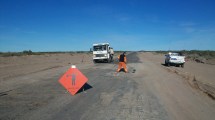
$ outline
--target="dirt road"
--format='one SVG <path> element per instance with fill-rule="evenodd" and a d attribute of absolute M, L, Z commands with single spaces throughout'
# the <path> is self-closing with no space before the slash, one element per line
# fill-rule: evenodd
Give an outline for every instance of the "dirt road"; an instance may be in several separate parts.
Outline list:
<path fill-rule="evenodd" d="M 90 55 L 65 55 L 41 56 L 40 60 L 34 60 L 38 57 L 32 58 L 31 62 L 28 63 L 24 62 L 11 62 L 10 60 L 15 58 L 1 58 L 1 64 L 0 68 L 1 73 L 0 86 L 0 120 L 7 120 L 15 119 L 20 120 L 57 120 L 61 119 L 66 120 L 135 120 L 211 120 L 215 118 L 215 101 L 202 92 L 190 86 L 186 79 L 182 76 L 171 72 L 172 67 L 169 70 L 161 64 L 160 57 L 152 54 L 153 53 L 130 53 L 128 56 L 128 67 L 129 73 L 115 73 L 117 66 L 116 62 L 110 63 L 111 64 L 103 63 L 93 64 Z M 88 83 L 85 87 L 87 91 L 82 91 L 72 97 L 58 82 L 58 80 L 73 62 L 88 78 Z M 29 56 L 27 58 L 23 57 L 13 61 L 29 61 Z"/>

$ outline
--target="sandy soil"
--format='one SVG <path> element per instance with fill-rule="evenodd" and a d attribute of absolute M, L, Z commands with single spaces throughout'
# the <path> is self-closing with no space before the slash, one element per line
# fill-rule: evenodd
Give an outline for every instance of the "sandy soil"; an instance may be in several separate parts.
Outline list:
<path fill-rule="evenodd" d="M 181 68 L 173 66 L 169 67 L 164 66 L 164 55 L 157 54 L 153 53 L 139 53 L 141 59 L 144 65 L 147 69 L 145 70 L 146 74 L 151 74 L 148 79 L 150 79 L 149 83 L 152 88 L 152 91 L 160 98 L 168 112 L 171 119 L 185 120 L 189 120 L 213 119 L 208 116 L 213 116 L 214 107 L 215 103 L 212 99 L 202 92 L 202 90 L 195 87 L 193 87 L 193 75 L 196 75 L 197 81 L 202 82 L 206 82 L 204 83 L 210 84 L 210 87 L 215 87 L 213 86 L 214 80 L 214 74 L 212 74 L 214 67 L 209 65 L 201 64 L 193 62 L 188 62 L 185 64 L 185 68 Z M 205 112 L 210 113 L 206 115 Z"/>
<path fill-rule="evenodd" d="M 82 64 L 92 64 L 92 56 L 91 54 L 79 53 L 74 53 L 68 54 L 70 53 L 66 53 L 64 54 L 52 54 L 40 55 L 20 56 L 4 57 L 0 57 L 0 76 L 1 82 L 5 80 L 7 80 L 11 78 L 20 76 L 33 73 L 38 72 L 44 71 L 49 69 L 58 68 L 65 66 L 68 66 L 73 64 L 77 65 Z"/>
<path fill-rule="evenodd" d="M 103 119 L 110 120 L 114 119 L 119 120 L 137 120 L 141 119 L 160 120 L 210 120 L 215 118 L 215 102 L 212 98 L 214 94 L 215 81 L 214 66 L 205 64 L 197 63 L 189 61 L 185 64 L 185 68 L 175 67 L 176 66 L 167 67 L 163 65 L 164 60 L 164 56 L 159 54 L 142 52 L 138 53 L 130 53 L 127 55 L 128 59 L 128 67 L 129 73 L 116 73 L 117 65 L 116 56 L 114 63 L 103 63 L 93 64 L 92 59 L 92 55 L 83 53 L 75 54 L 51 54 L 32 56 L 10 57 L 0 57 L 0 120 L 7 120 L 16 119 L 21 120 L 25 119 L 38 120 L 56 120 L 60 119 L 69 120 L 73 119 L 90 120 L 99 120 Z M 62 75 L 73 63 L 88 77 L 88 88 L 72 97 L 57 81 Z"/>
<path fill-rule="evenodd" d="M 169 67 L 164 67 L 166 66 L 162 67 L 168 70 L 168 71 L 179 75 L 186 79 L 191 86 L 199 89 L 207 94 L 214 99 L 215 99 L 215 65 L 206 64 L 200 63 L 198 63 L 194 61 L 186 61 L 185 67 L 183 68 L 173 66 Z M 164 64 L 164 55 L 160 55 L 160 54 L 153 53 L 153 56 L 152 53 L 145 53 L 146 58 L 147 57 L 154 62 L 158 64 Z"/>

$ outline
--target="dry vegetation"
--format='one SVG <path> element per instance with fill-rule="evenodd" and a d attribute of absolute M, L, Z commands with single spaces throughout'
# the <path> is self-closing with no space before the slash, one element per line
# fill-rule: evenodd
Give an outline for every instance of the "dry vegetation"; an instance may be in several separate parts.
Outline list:
<path fill-rule="evenodd" d="M 92 54 L 92 51 L 60 51 L 46 52 L 33 52 L 30 50 L 25 50 L 21 52 L 0 52 L 0 57 L 4 57 L 17 56 L 23 56 L 34 55 L 38 55 L 53 54 L 57 54 L 70 53 L 72 55 L 78 53 L 83 53 Z M 115 55 L 116 53 L 117 55 L 122 53 L 125 52 L 129 52 L 127 51 L 115 51 Z"/>
<path fill-rule="evenodd" d="M 191 61 L 195 61 L 199 63 L 203 63 L 215 65 L 215 51 L 206 50 L 204 51 L 198 50 L 194 50 L 186 51 L 188 50 L 184 50 L 180 51 L 156 51 L 156 53 L 163 54 L 167 54 L 169 52 L 180 52 L 184 55 L 186 56 L 186 60 Z"/>
<path fill-rule="evenodd" d="M 30 50 L 25 50 L 22 52 L 0 52 L 0 57 L 4 57 L 17 56 L 21 56 L 34 55 L 38 55 L 53 54 L 59 54 L 60 53 L 61 54 L 66 53 L 70 53 L 72 56 L 72 54 L 81 53 L 87 53 L 91 54 L 91 52 L 89 51 L 69 51 L 63 52 L 59 51 L 49 52 L 33 52 Z"/>

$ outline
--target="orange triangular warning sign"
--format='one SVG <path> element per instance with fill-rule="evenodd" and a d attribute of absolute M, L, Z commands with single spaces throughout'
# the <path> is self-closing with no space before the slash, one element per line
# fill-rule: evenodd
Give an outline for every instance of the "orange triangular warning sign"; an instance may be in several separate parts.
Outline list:
<path fill-rule="evenodd" d="M 66 91 L 68 91 L 73 95 L 75 95 L 79 90 L 88 80 L 76 67 L 71 67 L 59 80 L 60 84 L 68 90 Z"/>

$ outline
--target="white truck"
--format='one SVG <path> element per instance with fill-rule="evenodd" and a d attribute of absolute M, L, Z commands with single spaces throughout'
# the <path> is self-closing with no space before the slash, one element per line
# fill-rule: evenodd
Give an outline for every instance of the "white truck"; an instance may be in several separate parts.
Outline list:
<path fill-rule="evenodd" d="M 104 62 L 110 62 L 114 59 L 113 58 L 114 53 L 113 48 L 111 48 L 109 43 L 95 43 L 97 44 L 93 44 L 93 62 L 96 63 L 101 61 Z"/>
<path fill-rule="evenodd" d="M 167 66 L 174 65 L 184 67 L 185 61 L 185 56 L 183 56 L 179 53 L 173 53 L 169 52 L 166 56 L 165 54 L 166 58 L 165 56 L 165 65 Z"/>

